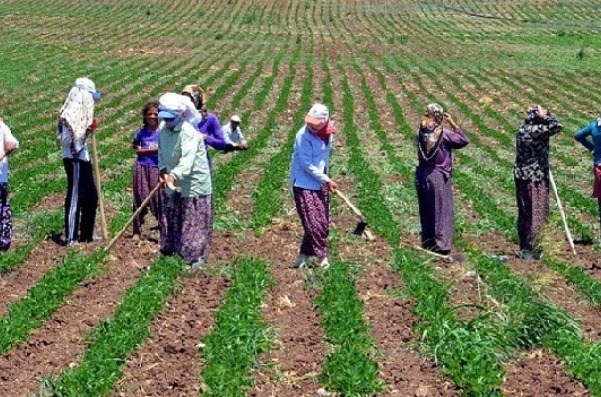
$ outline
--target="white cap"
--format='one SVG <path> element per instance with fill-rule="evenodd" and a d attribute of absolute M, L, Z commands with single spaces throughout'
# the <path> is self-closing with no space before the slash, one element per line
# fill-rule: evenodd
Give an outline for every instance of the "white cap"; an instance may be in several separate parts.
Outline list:
<path fill-rule="evenodd" d="M 319 103 L 315 103 L 311 108 L 308 113 L 305 117 L 305 123 L 310 124 L 318 124 L 322 123 L 329 118 L 329 112 L 328 108 L 324 105 Z"/>
<path fill-rule="evenodd" d="M 233 115 L 230 120 L 230 121 L 234 122 L 241 123 L 241 118 L 237 115 Z"/>

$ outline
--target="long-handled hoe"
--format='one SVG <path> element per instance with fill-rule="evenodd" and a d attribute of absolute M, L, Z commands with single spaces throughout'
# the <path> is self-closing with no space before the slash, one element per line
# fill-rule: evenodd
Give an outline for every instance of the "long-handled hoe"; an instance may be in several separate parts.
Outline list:
<path fill-rule="evenodd" d="M 345 202 L 345 204 L 349 207 L 353 213 L 359 217 L 359 221 L 353 233 L 356 235 L 363 236 L 366 240 L 371 241 L 375 240 L 375 238 L 371 232 L 367 228 L 368 225 L 365 219 L 359 209 L 353 205 L 350 201 L 339 189 L 334 192 Z"/>
<path fill-rule="evenodd" d="M 118 232 L 104 249 L 107 251 L 109 251 L 117 240 L 122 236 L 125 231 L 131 224 L 134 220 L 150 202 L 150 201 L 154 196 L 159 191 L 163 184 L 164 183 L 159 183 L 149 194 L 141 204 L 139 208 L 137 209 L 126 223 L 122 229 Z"/>
<path fill-rule="evenodd" d="M 552 173 L 549 168 L 549 178 L 555 197 L 556 201 L 564 226 L 566 237 L 569 243 L 572 250 L 573 255 L 576 255 L 575 247 L 568 225 L 565 213 L 562 206 L 561 201 L 559 197 L 557 187 Z"/>

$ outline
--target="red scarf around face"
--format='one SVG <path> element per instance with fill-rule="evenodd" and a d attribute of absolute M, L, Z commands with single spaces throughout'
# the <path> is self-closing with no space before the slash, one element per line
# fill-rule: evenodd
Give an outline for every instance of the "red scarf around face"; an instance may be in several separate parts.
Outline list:
<path fill-rule="evenodd" d="M 320 131 L 314 132 L 310 130 L 314 135 L 318 137 L 326 144 L 330 143 L 329 142 L 330 135 L 332 135 L 336 133 L 336 128 L 333 122 L 329 121 L 319 130 Z"/>

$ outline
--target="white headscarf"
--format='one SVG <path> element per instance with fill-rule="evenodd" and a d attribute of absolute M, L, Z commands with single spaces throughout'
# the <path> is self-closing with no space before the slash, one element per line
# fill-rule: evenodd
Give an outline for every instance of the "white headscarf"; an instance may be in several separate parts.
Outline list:
<path fill-rule="evenodd" d="M 201 120 L 201 116 L 200 114 L 189 97 L 184 95 L 173 93 L 165 93 L 159 99 L 159 111 L 165 110 L 182 117 L 186 121 L 190 122 L 195 128 Z"/>
<path fill-rule="evenodd" d="M 79 78 L 71 89 L 66 99 L 59 112 L 59 117 L 61 125 L 65 127 L 71 136 L 72 140 L 72 150 L 75 154 L 80 152 L 87 136 L 89 133 L 88 129 L 92 124 L 94 117 L 94 100 L 92 96 L 92 92 L 96 92 L 95 85 L 90 79 L 84 78 Z"/>

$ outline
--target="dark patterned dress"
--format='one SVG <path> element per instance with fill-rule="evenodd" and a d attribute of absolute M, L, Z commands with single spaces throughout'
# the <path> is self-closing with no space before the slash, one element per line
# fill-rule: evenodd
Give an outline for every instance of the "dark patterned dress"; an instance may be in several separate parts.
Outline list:
<path fill-rule="evenodd" d="M 545 116 L 524 122 L 517 131 L 516 140 L 516 159 L 514 171 L 514 175 L 516 186 L 516 196 L 518 208 L 518 221 L 517 226 L 521 250 L 532 250 L 535 244 L 536 237 L 546 222 L 549 214 L 549 142 L 551 136 L 561 131 L 562 127 L 554 115 L 549 113 Z"/>

